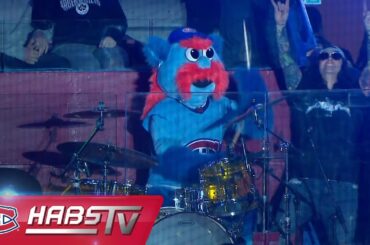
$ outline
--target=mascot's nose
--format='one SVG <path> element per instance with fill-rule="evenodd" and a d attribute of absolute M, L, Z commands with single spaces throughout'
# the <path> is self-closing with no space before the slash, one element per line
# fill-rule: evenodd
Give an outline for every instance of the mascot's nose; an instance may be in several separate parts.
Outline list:
<path fill-rule="evenodd" d="M 206 57 L 202 56 L 198 59 L 198 66 L 203 69 L 210 68 L 211 66 L 211 60 Z"/>

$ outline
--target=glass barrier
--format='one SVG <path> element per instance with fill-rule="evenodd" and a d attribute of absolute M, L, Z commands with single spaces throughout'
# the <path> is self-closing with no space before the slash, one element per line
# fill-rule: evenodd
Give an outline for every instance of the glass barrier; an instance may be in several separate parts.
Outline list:
<path fill-rule="evenodd" d="M 202 229 L 191 228 L 191 233 L 196 231 L 200 239 L 235 242 L 239 239 L 250 239 L 253 231 L 256 237 L 261 232 L 273 232 L 283 242 L 287 235 L 299 234 L 319 240 L 332 239 L 330 231 L 337 231 L 335 238 L 342 242 L 352 239 L 355 229 L 365 223 L 367 198 L 368 170 L 370 136 L 368 135 L 370 100 L 361 90 L 317 91 L 228 93 L 220 97 L 202 93 L 182 94 L 184 99 L 179 99 L 178 94 L 132 93 L 117 96 L 113 94 L 55 94 L 3 95 L 0 99 L 0 111 L 3 116 L 1 142 L 1 183 L 8 181 L 13 182 L 5 187 L 19 187 L 19 192 L 30 191 L 44 194 L 112 195 L 158 194 L 163 195 L 165 202 L 148 243 L 157 244 L 173 235 L 166 227 L 179 219 L 203 223 Z M 326 229 L 319 229 L 316 222 L 320 222 Z M 186 233 L 180 225 L 175 228 Z M 25 186 L 35 189 L 23 190 Z M 208 228 L 216 233 L 207 233 Z M 7 194 L 11 190 L 2 188 Z M 89 138 L 91 142 L 84 147 Z"/>
<path fill-rule="evenodd" d="M 84 15 L 92 10 L 88 8 L 78 9 L 72 3 L 62 7 L 69 11 L 75 11 L 83 17 L 76 19 L 63 19 L 58 11 L 52 11 L 57 8 L 43 6 L 42 11 L 35 11 L 41 16 L 32 20 L 32 5 L 19 6 L 15 3 L 6 5 L 1 16 L 0 49 L 2 64 L 2 71 L 45 70 L 90 71 L 103 71 L 145 70 L 150 69 L 142 51 L 143 46 L 147 43 L 149 37 L 156 36 L 166 40 L 170 33 L 178 27 L 189 26 L 207 34 L 217 33 L 224 39 L 223 56 L 226 68 L 231 69 L 240 66 L 266 68 L 275 66 L 278 59 L 274 27 L 273 10 L 271 6 L 258 3 L 221 1 L 216 3 L 209 1 L 202 2 L 189 0 L 185 1 L 169 0 L 164 1 L 122 0 L 120 4 L 123 12 L 117 11 L 119 7 L 110 9 L 111 15 L 105 12 L 97 19 L 90 19 Z M 315 47 L 312 33 L 301 1 L 293 0 L 291 6 L 291 17 L 287 26 L 291 44 L 292 53 L 293 57 L 299 65 L 304 65 L 305 52 Z M 35 29 L 39 30 L 36 34 L 31 32 Z M 117 16 L 114 20 L 111 16 Z M 36 2 L 33 7 L 37 8 Z"/>
<path fill-rule="evenodd" d="M 125 98 L 131 102 L 132 111 L 144 111 L 141 118 L 136 114 L 127 125 L 133 130 L 137 148 L 156 159 L 156 163 L 144 174 L 147 181 L 147 194 L 161 194 L 165 199 L 164 207 L 149 240 L 149 244 L 157 244 L 173 237 L 166 227 L 181 219 L 204 222 L 204 226 L 218 233 L 218 228 L 213 226 L 214 218 L 227 232 L 220 231 L 219 236 L 209 236 L 200 228 L 191 231 L 206 239 L 220 239 L 226 242 L 229 238 L 236 239 L 240 236 L 246 239 L 242 232 L 246 224 L 254 223 L 254 232 L 267 231 L 278 234 L 282 243 L 286 237 L 285 232 L 290 236 L 300 234 L 308 240 L 310 236 L 317 241 L 330 241 L 322 244 L 333 244 L 330 239 L 338 239 L 341 244 L 355 238 L 354 233 L 359 226 L 367 209 L 358 210 L 358 205 L 365 205 L 358 201 L 367 198 L 361 187 L 366 189 L 368 178 L 366 170 L 368 166 L 370 137 L 368 133 L 369 122 L 370 98 L 365 96 L 361 90 L 347 90 L 345 91 L 285 91 L 262 93 L 228 94 L 220 99 L 204 94 L 192 94 L 189 100 L 181 100 L 177 94 L 169 94 L 163 98 L 158 94 L 128 94 Z M 243 219 L 252 214 L 259 217 L 253 221 Z M 175 227 L 180 232 L 186 232 L 183 227 Z M 317 222 L 321 222 L 325 229 L 319 227 Z M 146 99 L 149 104 L 144 107 Z M 336 236 L 330 237 L 333 231 Z"/>
<path fill-rule="evenodd" d="M 3 119 L 1 125 L 2 130 L 1 139 L 2 144 L 0 156 L 1 169 L 0 174 L 0 193 L 4 194 L 11 189 L 15 192 L 23 194 L 68 195 L 74 194 L 91 195 L 104 195 L 107 190 L 103 190 L 103 184 L 115 189 L 116 194 L 123 192 L 124 188 L 117 183 L 132 183 L 135 179 L 135 172 L 125 159 L 131 157 L 130 142 L 126 143 L 127 134 L 124 130 L 126 112 L 115 94 L 80 94 L 39 94 L 17 95 L 2 95 L 0 99 L 0 110 Z M 32 184 L 32 188 L 27 186 Z"/>

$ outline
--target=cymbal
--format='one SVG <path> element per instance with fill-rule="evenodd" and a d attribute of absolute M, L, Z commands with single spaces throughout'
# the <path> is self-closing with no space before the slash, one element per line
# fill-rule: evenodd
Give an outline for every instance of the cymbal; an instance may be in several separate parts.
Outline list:
<path fill-rule="evenodd" d="M 67 156 L 57 152 L 43 151 L 29 151 L 31 152 L 26 152 L 22 153 L 23 157 L 32 161 L 39 163 L 43 165 L 46 165 L 58 168 L 64 168 L 69 161 L 70 158 Z"/>
<path fill-rule="evenodd" d="M 120 148 L 115 146 L 96 143 L 89 143 L 80 156 L 81 159 L 94 164 L 100 165 L 104 165 L 104 161 L 105 162 L 112 166 L 132 168 L 149 168 L 155 166 L 156 162 L 153 158 L 150 157 L 145 154 L 130 149 Z M 71 155 L 79 151 L 79 150 L 85 142 L 67 142 L 58 145 L 57 149 L 63 153 Z"/>
<path fill-rule="evenodd" d="M 61 168 L 61 169 L 66 167 L 70 160 L 70 157 L 66 155 L 57 152 L 45 151 L 28 151 L 30 152 L 26 152 L 22 153 L 23 157 L 25 157 L 25 158 L 43 165 L 51 166 L 57 168 Z M 94 164 L 91 164 L 87 163 L 89 164 L 90 172 L 93 174 L 98 174 L 103 175 L 104 171 L 103 166 Z M 107 171 L 107 175 L 111 176 L 120 174 L 116 170 L 109 166 L 108 165 Z"/>
<path fill-rule="evenodd" d="M 60 128 L 65 128 L 74 127 L 83 126 L 87 125 L 87 123 L 78 121 L 67 121 L 59 118 L 55 116 L 52 116 L 51 118 L 45 121 L 30 123 L 19 125 L 18 128 L 51 128 L 55 127 Z"/>
<path fill-rule="evenodd" d="M 63 117 L 68 118 L 82 118 L 89 119 L 98 118 L 100 115 L 100 111 L 99 111 L 96 109 L 92 110 L 82 111 L 70 113 L 63 115 Z M 123 117 L 134 112 L 129 112 L 122 110 L 113 110 L 105 109 L 102 111 L 103 113 L 104 118 L 114 118 Z"/>

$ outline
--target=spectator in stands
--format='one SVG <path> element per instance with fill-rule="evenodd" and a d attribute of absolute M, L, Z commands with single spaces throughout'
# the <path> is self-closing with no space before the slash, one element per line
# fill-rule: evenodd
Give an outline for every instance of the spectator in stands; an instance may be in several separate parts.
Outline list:
<path fill-rule="evenodd" d="M 355 144 L 359 137 L 358 127 L 359 113 L 349 106 L 347 92 L 340 89 L 353 89 L 358 88 L 359 72 L 351 67 L 342 50 L 335 46 L 325 46 L 313 54 L 313 59 L 306 71 L 302 73 L 290 57 L 290 44 L 287 39 L 286 24 L 289 13 L 289 0 L 284 3 L 271 0 L 275 12 L 276 30 L 280 56 L 280 60 L 286 76 L 293 76 L 286 81 L 292 81 L 292 89 L 312 90 L 308 93 L 300 94 L 293 102 L 291 127 L 293 144 L 304 153 L 293 157 L 294 165 L 290 167 L 291 173 L 290 177 L 296 178 L 289 186 L 310 201 L 310 205 L 301 204 L 300 217 L 308 217 L 314 225 L 321 244 L 355 244 L 354 240 L 357 212 L 359 164 L 357 159 L 358 149 Z"/>
<path fill-rule="evenodd" d="M 245 67 L 249 65 L 253 67 L 271 67 L 275 68 L 278 65 L 276 48 L 275 35 L 273 28 L 273 11 L 268 0 L 236 0 L 232 1 L 226 0 L 220 0 L 220 33 L 224 39 L 224 47 L 223 58 L 227 68 L 232 68 L 240 66 Z M 315 46 L 314 40 L 309 23 L 306 17 L 304 7 L 300 0 L 291 0 L 291 16 L 288 21 L 287 28 L 290 40 L 292 40 L 292 56 L 299 65 L 306 65 L 306 52 Z"/>
<path fill-rule="evenodd" d="M 51 39 L 47 39 L 47 35 L 39 35 L 38 42 L 41 43 L 41 52 L 51 48 L 52 52 L 68 59 L 73 69 L 78 70 L 92 71 L 101 69 L 108 70 L 113 70 L 122 69 L 127 64 L 127 53 L 118 45 L 124 38 L 127 27 L 127 21 L 124 13 L 118 0 L 98 0 L 84 1 L 62 0 L 34 0 L 34 5 L 32 15 L 32 26 L 38 31 L 53 31 L 53 35 Z"/>
<path fill-rule="evenodd" d="M 69 63 L 67 60 L 60 57 L 45 50 L 41 51 L 40 48 L 36 42 L 38 32 L 33 32 L 31 25 L 31 14 L 32 8 L 30 0 L 4 0 L 2 3 L 2 7 L 0 10 L 0 16 L 2 16 L 2 24 L 0 34 L 0 49 L 2 66 L 5 71 L 28 69 L 34 69 L 69 68 Z"/>

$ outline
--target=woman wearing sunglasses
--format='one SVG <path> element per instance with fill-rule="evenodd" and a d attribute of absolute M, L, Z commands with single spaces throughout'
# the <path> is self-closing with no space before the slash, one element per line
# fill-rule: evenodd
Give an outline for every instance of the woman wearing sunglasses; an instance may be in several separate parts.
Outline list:
<path fill-rule="evenodd" d="M 315 50 L 311 55 L 311 60 L 310 64 L 307 68 L 303 70 L 302 75 L 301 81 L 297 87 L 298 90 L 315 89 L 325 89 L 329 90 L 338 89 L 354 89 L 358 88 L 359 71 L 356 69 L 350 66 L 342 50 L 338 47 L 329 45 L 320 50 Z"/>
<path fill-rule="evenodd" d="M 357 152 L 356 144 L 358 136 L 358 114 L 348 104 L 348 89 L 358 89 L 359 72 L 350 66 L 341 49 L 333 45 L 327 45 L 312 52 L 308 67 L 301 71 L 290 55 L 290 44 L 287 38 L 285 25 L 289 14 L 289 0 L 284 2 L 271 0 L 274 7 L 279 55 L 279 59 L 287 88 L 291 90 L 305 90 L 290 93 L 292 142 L 303 154 L 290 154 L 290 187 L 294 194 L 292 198 L 299 202 L 296 210 L 290 212 L 292 222 L 298 226 L 291 229 L 304 230 L 310 239 L 303 242 L 305 244 L 314 244 L 313 239 L 316 243 L 333 245 L 340 244 L 355 244 L 355 234 L 357 214 L 359 164 L 356 158 Z"/>

